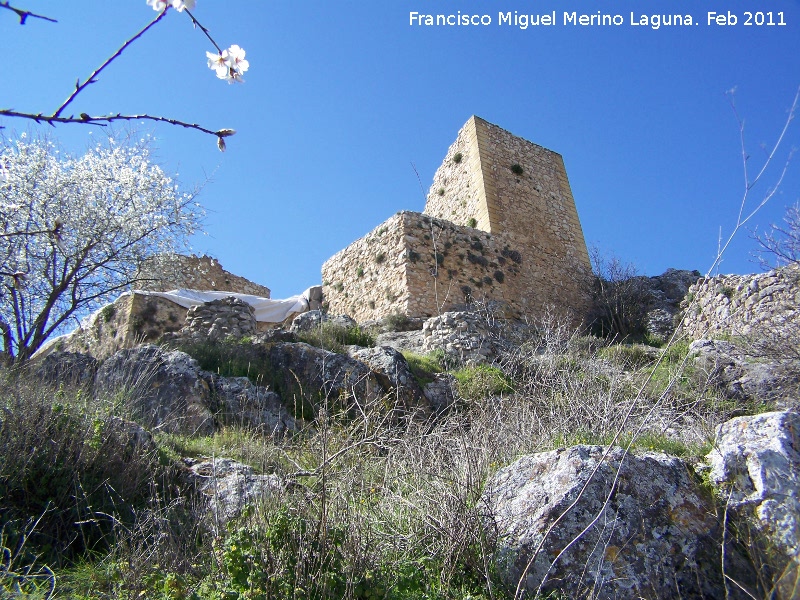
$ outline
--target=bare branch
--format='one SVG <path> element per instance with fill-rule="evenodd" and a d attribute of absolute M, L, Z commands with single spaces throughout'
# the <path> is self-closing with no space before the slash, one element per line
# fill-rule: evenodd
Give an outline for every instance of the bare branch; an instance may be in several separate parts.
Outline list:
<path fill-rule="evenodd" d="M 56 20 L 46 16 L 37 14 L 27 10 L 21 9 L 11 6 L 9 0 L 0 0 L 0 8 L 5 8 L 16 13 L 20 19 L 19 24 L 24 25 L 28 17 L 36 18 L 50 22 L 56 23 Z"/>
<path fill-rule="evenodd" d="M 125 115 L 119 114 L 94 117 L 84 114 L 78 117 L 73 116 L 65 117 L 44 115 L 40 113 L 28 113 L 20 112 L 9 109 L 0 109 L 0 116 L 14 117 L 32 120 L 40 124 L 47 123 L 54 126 L 58 123 L 69 124 L 77 124 L 103 126 L 114 121 L 124 121 L 147 120 L 161 122 L 196 130 L 222 138 L 230 136 L 230 129 L 213 130 L 203 127 L 198 124 L 165 117 L 145 114 L 135 115 Z"/>
<path fill-rule="evenodd" d="M 211 36 L 209 30 L 200 23 L 188 9 L 184 9 L 187 14 L 191 19 L 194 26 L 200 29 L 214 46 L 221 55 L 223 51 L 221 48 Z"/>
<path fill-rule="evenodd" d="M 75 98 L 75 97 L 89 85 L 97 81 L 96 77 L 131 44 L 138 39 L 166 15 L 169 7 L 166 7 L 162 12 L 145 27 L 127 41 L 109 58 L 88 77 L 83 83 L 77 82 L 75 90 L 72 93 L 58 109 L 53 113 L 52 117 L 59 117 L 63 111 Z"/>

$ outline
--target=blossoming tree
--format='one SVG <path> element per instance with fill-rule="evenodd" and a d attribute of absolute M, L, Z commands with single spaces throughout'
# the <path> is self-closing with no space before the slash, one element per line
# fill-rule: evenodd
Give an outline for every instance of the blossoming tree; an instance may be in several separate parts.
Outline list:
<path fill-rule="evenodd" d="M 14 360 L 26 360 L 61 326 L 71 319 L 80 316 L 136 282 L 138 268 L 145 259 L 157 254 L 175 252 L 184 249 L 189 236 L 198 229 L 202 214 L 191 193 L 179 193 L 177 185 L 151 160 L 146 144 L 127 141 L 98 146 L 79 157 L 62 155 L 51 142 L 40 139 L 29 141 L 25 137 L 0 149 L 0 165 L 4 166 L 0 184 L 0 325 L 5 353 Z"/>
<path fill-rule="evenodd" d="M 209 30 L 200 23 L 190 11 L 195 8 L 196 0 L 146 0 L 146 3 L 159 13 L 150 23 L 129 39 L 83 81 L 78 78 L 74 89 L 63 103 L 52 113 L 18 111 L 11 109 L 0 108 L 0 117 L 20 118 L 53 125 L 64 123 L 75 123 L 87 125 L 103 126 L 116 121 L 138 121 L 145 120 L 168 123 L 200 131 L 215 136 L 220 150 L 224 151 L 226 146 L 225 138 L 235 134 L 235 130 L 229 128 L 211 129 L 174 118 L 145 114 L 121 114 L 91 115 L 84 112 L 77 114 L 65 114 L 66 109 L 73 103 L 80 93 L 90 85 L 98 82 L 99 75 L 133 43 L 162 21 L 171 8 L 180 13 L 186 13 L 192 24 L 202 32 L 215 48 L 216 52 L 206 52 L 208 65 L 215 73 L 217 77 L 230 83 L 243 82 L 243 73 L 249 69 L 249 62 L 245 58 L 245 52 L 239 45 L 233 45 L 224 51 L 211 36 Z M 16 14 L 23 26 L 30 17 L 56 23 L 55 19 L 10 5 L 10 0 L 0 0 L 0 9 L 6 9 Z"/>

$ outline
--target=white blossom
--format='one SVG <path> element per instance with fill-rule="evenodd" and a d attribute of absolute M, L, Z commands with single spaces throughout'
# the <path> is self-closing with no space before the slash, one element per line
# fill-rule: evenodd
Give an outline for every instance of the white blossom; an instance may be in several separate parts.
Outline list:
<path fill-rule="evenodd" d="M 131 142 L 95 147 L 82 156 L 57 155 L 52 143 L 36 139 L 0 143 L 0 164 L 6 165 L 7 181 L 0 186 L 0 315 L 9 320 L 14 336 L 12 349 L 18 356 L 27 357 L 72 316 L 78 317 L 135 283 L 139 263 L 155 254 L 180 251 L 185 248 L 189 236 L 198 230 L 202 214 L 192 194 L 182 194 L 175 190 L 174 183 L 151 158 L 147 145 Z M 14 311 L 15 306 L 25 305 L 25 311 Z"/>
<path fill-rule="evenodd" d="M 168 5 L 174 7 L 178 12 L 182 12 L 185 9 L 193 10 L 196 5 L 196 0 L 147 0 L 147 5 L 152 7 L 155 11 L 163 11 Z"/>
<path fill-rule="evenodd" d="M 243 82 L 242 74 L 249 69 L 249 63 L 245 58 L 245 52 L 239 45 L 233 45 L 220 53 L 206 52 L 209 68 L 215 71 L 216 76 L 231 83 L 236 81 Z"/>

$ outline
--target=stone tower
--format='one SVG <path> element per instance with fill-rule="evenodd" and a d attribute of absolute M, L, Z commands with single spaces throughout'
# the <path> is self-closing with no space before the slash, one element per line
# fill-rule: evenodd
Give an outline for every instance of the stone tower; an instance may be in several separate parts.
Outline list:
<path fill-rule="evenodd" d="M 423 213 L 401 212 L 323 264 L 323 285 L 330 312 L 347 314 L 361 321 L 398 313 L 414 317 L 430 316 L 475 301 L 501 301 L 515 316 L 536 316 L 551 308 L 571 312 L 579 320 L 586 306 L 586 284 L 591 272 L 588 253 L 561 155 L 516 136 L 473 115 L 462 128 L 435 175 Z"/>

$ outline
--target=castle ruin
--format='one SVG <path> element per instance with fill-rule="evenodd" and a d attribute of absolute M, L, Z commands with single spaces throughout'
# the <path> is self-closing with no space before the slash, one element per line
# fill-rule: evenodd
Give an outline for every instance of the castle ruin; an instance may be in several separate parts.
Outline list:
<path fill-rule="evenodd" d="M 428 317 L 475 302 L 496 302 L 506 308 L 508 317 L 540 316 L 547 308 L 569 314 L 579 321 L 587 305 L 586 283 L 591 274 L 589 257 L 561 155 L 512 134 L 473 115 L 462 128 L 434 177 L 423 213 L 401 211 L 326 261 L 322 268 L 323 289 L 330 313 L 346 314 L 361 322 L 398 314 L 414 317 Z"/>

